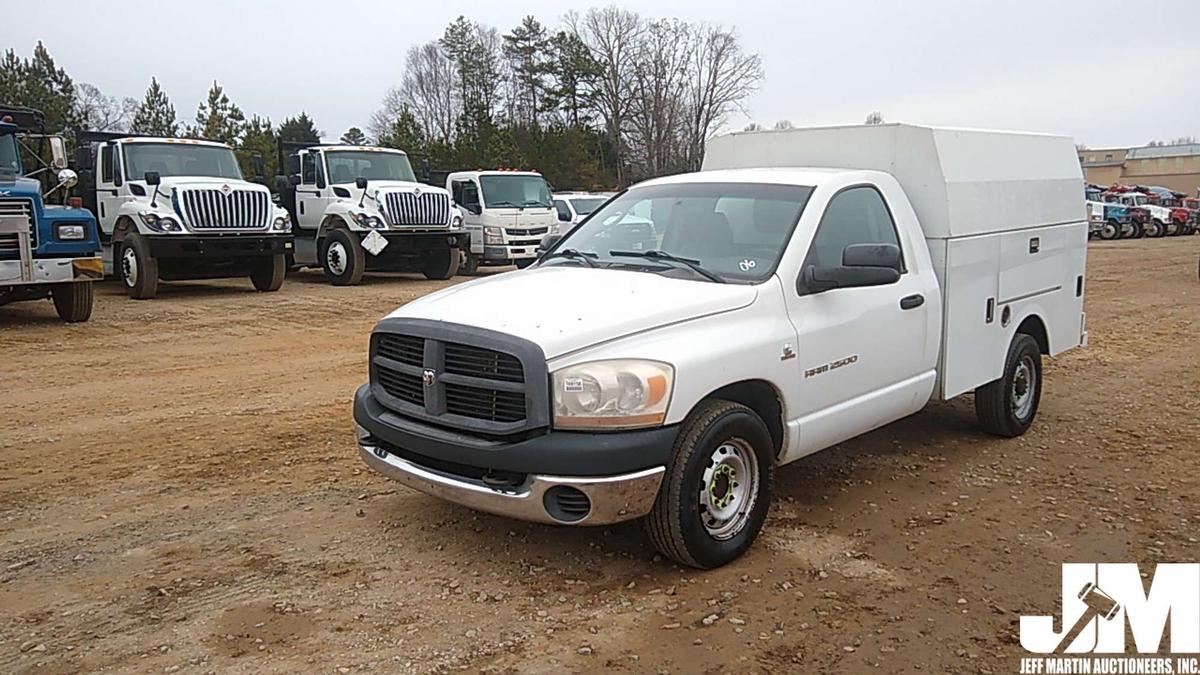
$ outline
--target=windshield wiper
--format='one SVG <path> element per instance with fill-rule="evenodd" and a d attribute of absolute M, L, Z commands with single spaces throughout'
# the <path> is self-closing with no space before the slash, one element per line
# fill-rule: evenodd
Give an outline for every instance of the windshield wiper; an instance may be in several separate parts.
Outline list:
<path fill-rule="evenodd" d="M 701 266 L 698 260 L 680 257 L 660 250 L 634 251 L 614 251 L 608 252 L 613 257 L 633 257 L 677 263 L 686 267 L 715 283 L 728 283 L 723 278 Z"/>
<path fill-rule="evenodd" d="M 546 203 L 538 201 L 526 201 L 524 204 L 525 207 L 535 206 L 543 208 L 550 208 L 551 204 Z"/>
<path fill-rule="evenodd" d="M 510 207 L 521 208 L 519 205 L 509 201 L 499 201 L 493 203 L 488 206 L 493 207 Z"/>
<path fill-rule="evenodd" d="M 594 262 L 594 258 L 598 258 L 598 254 L 590 252 L 582 252 L 572 248 L 566 248 L 561 250 L 553 252 L 543 256 L 542 260 L 547 260 L 559 257 L 583 262 L 589 267 L 595 268 L 599 266 Z"/>

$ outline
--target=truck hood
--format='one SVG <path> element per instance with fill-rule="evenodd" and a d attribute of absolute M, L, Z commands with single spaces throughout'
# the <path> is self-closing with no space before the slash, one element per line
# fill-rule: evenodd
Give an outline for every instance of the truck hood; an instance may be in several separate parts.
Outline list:
<path fill-rule="evenodd" d="M 451 287 L 416 300 L 394 311 L 386 318 L 417 318 L 469 325 L 521 337 L 539 344 L 550 359 L 582 348 L 671 324 L 739 309 L 753 303 L 758 293 L 754 286 L 674 279 L 653 273 L 554 266 L 512 272 Z"/>
<path fill-rule="evenodd" d="M 267 188 L 260 184 L 242 180 L 222 178 L 198 177 L 190 177 L 179 176 L 175 177 L 161 177 L 160 194 L 168 194 L 171 189 L 220 189 L 227 184 L 231 190 L 248 190 L 268 192 Z M 148 193 L 153 191 L 153 187 L 147 185 Z M 138 182 L 144 185 L 144 181 L 132 181 Z"/>
<path fill-rule="evenodd" d="M 0 174 L 0 197 L 15 197 L 36 198 L 40 199 L 40 191 L 41 185 L 37 180 L 19 177 L 9 174 Z"/>
<path fill-rule="evenodd" d="M 377 190 L 385 192 L 396 191 L 411 192 L 416 191 L 443 194 L 447 194 L 446 190 L 440 187 L 415 182 L 399 181 L 391 181 L 373 180 L 368 183 L 368 191 L 373 192 Z M 353 184 L 340 186 L 352 192 L 357 192 L 357 187 Z"/>

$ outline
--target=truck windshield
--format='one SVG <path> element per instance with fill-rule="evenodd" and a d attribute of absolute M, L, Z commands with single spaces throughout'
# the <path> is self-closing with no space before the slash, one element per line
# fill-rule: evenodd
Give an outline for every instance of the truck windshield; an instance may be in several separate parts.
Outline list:
<path fill-rule="evenodd" d="M 333 151 L 325 153 L 331 184 L 353 184 L 358 177 L 377 180 L 416 182 L 416 178 L 407 156 L 397 153 L 370 151 Z"/>
<path fill-rule="evenodd" d="M 484 207 L 489 208 L 532 207 L 550 207 L 552 202 L 548 185 L 542 176 L 524 174 L 510 174 L 508 175 L 484 175 L 480 177 L 480 187 L 483 194 Z"/>
<path fill-rule="evenodd" d="M 605 202 L 607 198 L 599 197 L 594 198 L 573 198 L 569 200 L 577 214 L 582 215 L 588 215 Z"/>
<path fill-rule="evenodd" d="M 125 143 L 123 147 L 126 175 L 132 180 L 141 180 L 148 171 L 158 172 L 161 177 L 211 177 L 241 180 L 242 175 L 233 151 L 226 147 L 172 143 Z"/>
<path fill-rule="evenodd" d="M 20 173 L 21 169 L 15 136 L 12 134 L 4 134 L 0 136 L 0 174 L 4 174 L 11 175 Z"/>
<path fill-rule="evenodd" d="M 561 251 L 571 249 L 579 254 L 571 257 L 548 257 L 547 262 L 553 264 L 581 264 L 578 256 L 586 256 L 592 266 L 625 269 L 648 269 L 654 272 L 672 270 L 672 274 L 689 274 L 686 270 L 649 258 L 630 258 L 629 252 L 657 251 L 698 262 L 703 268 L 727 281 L 755 282 L 772 275 L 812 191 L 813 187 L 772 184 L 726 183 L 686 183 L 648 186 L 629 190 L 593 213 L 587 221 L 564 237 L 552 250 Z"/>

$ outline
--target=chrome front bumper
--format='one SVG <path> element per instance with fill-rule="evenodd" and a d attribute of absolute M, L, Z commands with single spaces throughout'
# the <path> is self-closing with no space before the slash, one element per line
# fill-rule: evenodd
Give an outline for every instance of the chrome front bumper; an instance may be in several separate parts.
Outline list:
<path fill-rule="evenodd" d="M 366 464 L 379 473 L 421 492 L 478 510 L 526 521 L 556 524 L 585 525 L 604 525 L 636 519 L 647 514 L 652 508 L 665 472 L 661 466 L 623 475 L 595 477 L 576 477 L 529 475 L 522 485 L 514 487 L 496 487 L 474 479 L 440 472 L 411 462 L 360 440 L 360 456 Z M 575 521 L 560 520 L 551 515 L 544 502 L 547 491 L 558 486 L 573 488 L 587 495 L 592 506 L 587 515 Z"/>
<path fill-rule="evenodd" d="M 0 285 L 51 283 L 59 283 L 88 280 L 97 280 L 102 278 L 102 263 L 100 257 L 46 259 L 27 257 L 15 260 L 0 260 Z"/>

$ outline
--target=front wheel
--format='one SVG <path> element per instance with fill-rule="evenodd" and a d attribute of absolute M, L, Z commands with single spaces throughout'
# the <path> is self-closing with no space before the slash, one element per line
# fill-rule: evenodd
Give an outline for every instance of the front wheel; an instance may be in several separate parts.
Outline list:
<path fill-rule="evenodd" d="M 86 322 L 92 314 L 94 294 L 91 282 L 74 282 L 55 286 L 51 290 L 53 302 L 58 315 L 64 322 Z"/>
<path fill-rule="evenodd" d="M 365 270 L 365 254 L 356 237 L 344 229 L 336 229 L 329 232 L 324 241 L 321 258 L 325 276 L 334 286 L 350 286 L 360 282 Z"/>
<path fill-rule="evenodd" d="M 282 286 L 288 267 L 285 255 L 281 254 L 255 260 L 252 265 L 250 277 L 255 289 L 261 292 L 271 292 L 278 291 Z"/>
<path fill-rule="evenodd" d="M 428 280 L 444 280 L 452 278 L 458 272 L 461 256 L 459 249 L 448 248 L 443 250 L 430 253 L 423 265 L 421 271 Z"/>
<path fill-rule="evenodd" d="M 1018 333 L 1009 347 L 1003 377 L 977 388 L 975 394 L 975 406 L 979 424 L 986 432 L 999 436 L 1012 438 L 1024 434 L 1032 424 L 1038 409 L 1042 387 L 1042 368 L 1040 348 L 1036 340 L 1028 334 Z"/>
<path fill-rule="evenodd" d="M 1107 220 L 1101 227 L 1098 234 L 1099 238 L 1103 240 L 1113 240 L 1118 239 L 1122 231 L 1121 225 L 1117 221 L 1111 220 Z"/>
<path fill-rule="evenodd" d="M 680 564 L 703 569 L 716 568 L 735 560 L 749 549 L 761 529 L 767 515 L 774 478 L 774 445 L 764 422 L 753 410 L 741 404 L 722 400 L 710 400 L 699 405 L 683 423 L 653 509 L 644 522 L 648 536 L 662 554 Z"/>
<path fill-rule="evenodd" d="M 1145 236 L 1152 238 L 1160 238 L 1166 234 L 1166 229 L 1162 224 L 1157 221 L 1152 221 L 1146 225 Z"/>
<path fill-rule="evenodd" d="M 515 262 L 515 266 L 519 269 L 525 269 L 531 266 L 535 261 L 536 263 L 536 258 L 530 258 L 526 259 L 520 259 Z"/>
<path fill-rule="evenodd" d="M 462 260 L 459 268 L 458 273 L 467 276 L 472 276 L 477 273 L 479 265 L 479 257 L 467 251 L 462 252 Z"/>
<path fill-rule="evenodd" d="M 150 255 L 148 241 L 139 234 L 130 234 L 121 241 L 120 246 L 114 248 L 114 265 L 129 297 L 133 299 L 151 299 L 156 296 L 158 284 L 158 261 Z"/>

